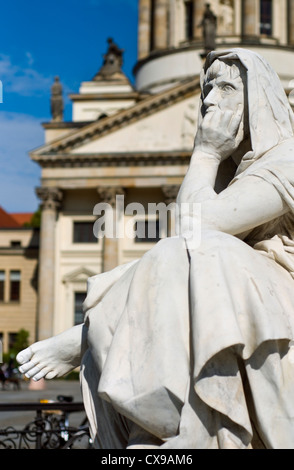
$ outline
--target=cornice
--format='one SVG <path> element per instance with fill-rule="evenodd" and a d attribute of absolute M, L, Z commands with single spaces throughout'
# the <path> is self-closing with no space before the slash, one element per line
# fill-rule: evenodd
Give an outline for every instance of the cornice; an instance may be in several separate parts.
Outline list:
<path fill-rule="evenodd" d="M 178 165 L 187 165 L 190 161 L 191 155 L 191 151 L 187 150 L 177 150 L 179 151 L 165 152 L 160 152 L 156 151 L 152 152 L 128 153 L 82 154 L 59 154 L 51 155 L 43 154 L 35 156 L 35 161 L 43 168 L 51 168 L 98 167 L 120 167 L 124 166 L 128 167 L 133 166 L 164 166 L 169 165 L 173 166 Z"/>
<path fill-rule="evenodd" d="M 42 146 L 30 153 L 32 160 L 39 161 L 40 155 L 50 155 L 63 154 L 67 153 L 71 150 L 100 137 L 113 132 L 136 121 L 168 107 L 185 98 L 194 95 L 200 88 L 200 81 L 198 76 L 190 80 L 186 80 L 180 84 L 170 89 L 159 94 L 150 96 L 140 101 L 131 107 L 117 113 L 102 120 L 95 121 L 76 130 L 65 136 L 61 137 L 50 143 Z"/>
<path fill-rule="evenodd" d="M 58 122 L 54 121 L 50 121 L 48 122 L 44 122 L 41 124 L 44 129 L 52 129 L 57 130 L 55 129 L 61 130 L 65 129 L 74 130 L 79 129 L 93 122 L 94 121 L 62 121 Z"/>
<path fill-rule="evenodd" d="M 266 39 L 256 36 L 249 38 L 239 36 L 239 40 L 237 40 L 235 35 L 231 38 L 226 36 L 226 41 L 221 36 L 217 38 L 217 45 L 216 49 L 225 48 L 229 49 L 237 47 L 260 47 L 268 49 L 273 49 L 286 50 L 294 52 L 294 46 L 287 44 L 288 45 L 280 44 L 277 42 L 267 42 L 268 39 Z M 151 51 L 149 55 L 139 60 L 133 68 L 133 75 L 135 76 L 142 67 L 149 62 L 162 57 L 194 50 L 200 53 L 203 52 L 203 41 L 195 40 L 185 41 L 176 47 L 171 47 L 164 49 Z M 274 41 L 276 39 L 270 38 Z"/>
<path fill-rule="evenodd" d="M 127 100 L 132 99 L 137 100 L 140 96 L 139 92 L 135 92 L 119 93 L 113 92 L 111 93 L 96 93 L 74 94 L 70 94 L 69 97 L 72 101 L 103 101 L 107 100 L 107 101 L 111 100 L 115 101 L 120 100 Z"/>
<path fill-rule="evenodd" d="M 29 254 L 32 255 L 37 258 L 39 250 L 39 246 L 29 246 L 27 247 L 14 248 L 10 247 L 0 247 L 0 256 L 8 256 L 6 255 L 13 256 L 23 256 L 27 258 Z"/>

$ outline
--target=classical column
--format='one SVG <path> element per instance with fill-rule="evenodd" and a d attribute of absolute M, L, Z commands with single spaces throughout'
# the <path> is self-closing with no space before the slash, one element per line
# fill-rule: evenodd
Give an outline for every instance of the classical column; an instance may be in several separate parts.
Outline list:
<path fill-rule="evenodd" d="M 139 5 L 139 18 L 138 41 L 138 56 L 139 60 L 149 55 L 150 49 L 150 45 L 151 23 L 151 0 L 140 0 Z"/>
<path fill-rule="evenodd" d="M 168 0 L 155 0 L 154 11 L 154 49 L 159 50 L 164 49 L 168 47 Z"/>
<path fill-rule="evenodd" d="M 194 38 L 197 39 L 202 40 L 203 38 L 202 28 L 200 27 L 202 20 L 205 8 L 205 4 L 207 2 L 204 0 L 193 0 L 193 20 Z"/>
<path fill-rule="evenodd" d="M 109 271 L 117 266 L 119 262 L 119 242 L 117 230 L 119 229 L 117 226 L 118 219 L 117 214 L 116 200 L 116 196 L 120 195 L 124 195 L 124 190 L 119 187 L 101 187 L 97 189 L 97 190 L 102 202 L 106 203 L 108 206 L 105 211 L 105 221 L 106 233 L 103 239 L 103 267 L 102 265 L 103 272 Z"/>
<path fill-rule="evenodd" d="M 38 295 L 38 312 L 37 333 L 38 341 L 53 336 L 54 300 L 54 299 L 55 245 L 55 230 L 57 211 L 62 199 L 62 193 L 58 188 L 41 187 L 36 190 L 37 195 L 41 201 L 41 206 L 42 214 L 41 218 L 40 241 L 39 268 Z"/>
<path fill-rule="evenodd" d="M 289 45 L 294 46 L 294 0 L 288 0 L 288 39 Z"/>
<path fill-rule="evenodd" d="M 257 29 L 259 22 L 259 17 L 258 12 L 259 2 L 255 0 L 243 0 L 242 9 L 242 19 L 243 17 L 242 32 L 243 40 L 248 41 L 256 39 L 258 35 Z"/>

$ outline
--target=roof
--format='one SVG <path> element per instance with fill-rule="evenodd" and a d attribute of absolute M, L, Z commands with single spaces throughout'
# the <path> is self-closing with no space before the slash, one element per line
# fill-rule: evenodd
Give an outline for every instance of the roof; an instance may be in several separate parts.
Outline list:
<path fill-rule="evenodd" d="M 5 211 L 1 206 L 0 208 L 0 229 L 18 229 L 23 227 L 25 223 L 29 223 L 31 220 L 33 213 L 12 213 L 10 214 Z"/>
<path fill-rule="evenodd" d="M 15 219 L 2 208 L 0 206 L 0 228 L 20 228 L 21 226 Z"/>
<path fill-rule="evenodd" d="M 33 213 L 11 213 L 10 215 L 12 216 L 14 220 L 15 220 L 22 226 L 27 223 L 30 223 L 33 215 Z"/>
<path fill-rule="evenodd" d="M 186 80 L 170 89 L 161 92 L 155 95 L 145 96 L 132 106 L 116 113 L 101 120 L 95 121 L 87 124 L 81 128 L 73 130 L 64 136 L 60 137 L 55 140 L 45 144 L 30 152 L 32 160 L 37 161 L 43 156 L 47 156 L 51 157 L 55 154 L 64 154 L 68 153 L 73 149 L 82 145 L 85 141 L 89 142 L 91 140 L 105 135 L 114 132 L 119 128 L 129 125 L 129 124 L 145 117 L 171 105 L 185 98 L 194 94 L 200 89 L 200 82 L 199 75 Z"/>

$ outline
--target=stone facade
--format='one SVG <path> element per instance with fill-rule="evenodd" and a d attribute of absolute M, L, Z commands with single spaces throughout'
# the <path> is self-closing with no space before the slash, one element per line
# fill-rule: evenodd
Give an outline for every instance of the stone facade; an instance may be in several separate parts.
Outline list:
<path fill-rule="evenodd" d="M 187 110 L 192 109 L 199 89 L 199 80 L 195 79 L 192 83 L 179 86 L 156 97 L 152 96 L 112 115 L 81 127 L 70 135 L 48 142 L 30 155 L 42 168 L 42 188 L 37 191 L 44 202 L 43 207 L 43 222 L 47 228 L 41 230 L 40 262 L 45 268 L 40 267 L 39 282 L 39 293 L 43 292 L 39 302 L 39 338 L 47 337 L 49 328 L 55 334 L 73 325 L 74 319 L 74 301 L 76 293 L 86 292 L 87 277 L 109 269 L 142 256 L 150 247 L 152 242 L 125 237 L 118 239 L 111 237 L 79 243 L 74 238 L 75 225 L 79 223 L 95 223 L 94 207 L 100 203 L 107 203 L 111 209 L 110 214 L 105 217 L 116 217 L 116 196 L 123 195 L 125 206 L 135 203 L 140 203 L 147 213 L 148 203 L 157 203 L 175 200 L 176 194 L 174 188 L 180 185 L 188 166 L 197 123 L 194 115 L 188 118 Z M 51 193 L 54 198 L 61 194 L 58 205 L 51 204 L 47 207 L 46 197 Z M 124 214 L 124 224 L 131 222 L 132 216 Z M 145 222 L 144 216 L 139 215 L 134 223 Z M 54 312 L 53 317 L 48 314 L 50 309 Z"/>
<path fill-rule="evenodd" d="M 0 263 L 1 281 L 4 285 L 4 292 L 0 302 L 0 338 L 3 344 L 3 351 L 7 352 L 14 339 L 15 335 L 21 329 L 26 329 L 29 333 L 29 341 L 33 342 L 36 338 L 37 312 L 37 281 L 38 259 L 38 246 L 39 236 L 38 231 L 26 228 L 20 228 L 16 229 L 0 229 Z M 20 290 L 18 300 L 11 299 L 11 273 L 19 273 Z"/>

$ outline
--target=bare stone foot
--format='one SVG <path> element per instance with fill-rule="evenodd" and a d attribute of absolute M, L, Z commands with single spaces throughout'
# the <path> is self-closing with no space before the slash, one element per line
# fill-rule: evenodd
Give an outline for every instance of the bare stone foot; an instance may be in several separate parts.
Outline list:
<path fill-rule="evenodd" d="M 20 365 L 19 371 L 29 378 L 31 378 L 36 381 L 42 378 L 51 379 L 63 376 L 80 365 L 80 355 L 81 349 L 80 334 L 77 334 L 79 330 L 75 327 L 61 334 L 45 340 L 35 343 L 18 354 L 16 358 Z"/>

